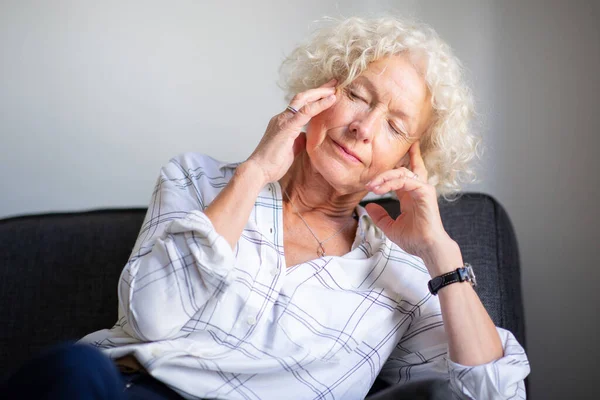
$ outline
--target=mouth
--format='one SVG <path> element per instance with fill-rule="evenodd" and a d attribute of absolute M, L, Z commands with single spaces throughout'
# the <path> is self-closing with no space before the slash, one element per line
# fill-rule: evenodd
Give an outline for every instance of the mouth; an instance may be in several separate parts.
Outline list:
<path fill-rule="evenodd" d="M 357 163 L 362 163 L 362 160 L 356 154 L 340 144 L 334 140 L 331 141 L 335 144 L 333 145 L 338 149 L 342 156 L 350 161 Z"/>

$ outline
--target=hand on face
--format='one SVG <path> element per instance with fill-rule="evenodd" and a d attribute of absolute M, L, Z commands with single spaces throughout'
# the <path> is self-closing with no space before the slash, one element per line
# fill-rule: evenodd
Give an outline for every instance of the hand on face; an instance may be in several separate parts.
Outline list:
<path fill-rule="evenodd" d="M 419 141 L 415 141 L 409 149 L 410 163 L 410 169 L 402 167 L 383 172 L 367 184 L 366 188 L 376 194 L 383 194 L 391 191 L 395 191 L 400 202 L 401 214 L 394 221 L 383 207 L 373 203 L 367 204 L 366 209 L 372 219 L 381 230 L 395 243 L 407 252 L 422 258 L 436 246 L 450 239 L 443 226 L 439 211 L 435 187 L 427 183 L 428 175 L 421 155 Z"/>
<path fill-rule="evenodd" d="M 290 106 L 299 112 L 295 113 L 287 109 L 271 119 L 263 136 L 257 147 L 251 155 L 248 160 L 256 163 L 264 174 L 265 183 L 273 182 L 282 178 L 291 166 L 296 155 L 304 149 L 306 141 L 305 136 L 301 130 L 312 118 L 333 105 L 336 99 L 335 92 L 336 80 L 332 80 L 317 88 L 308 90 L 298 94 L 292 99 Z"/>

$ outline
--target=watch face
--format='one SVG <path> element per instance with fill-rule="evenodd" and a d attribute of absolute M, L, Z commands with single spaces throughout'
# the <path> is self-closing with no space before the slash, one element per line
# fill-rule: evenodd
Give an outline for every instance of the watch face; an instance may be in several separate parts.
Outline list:
<path fill-rule="evenodd" d="M 476 278 L 472 266 L 466 262 L 465 267 L 467 270 L 470 282 L 475 286 L 477 284 L 476 282 Z"/>

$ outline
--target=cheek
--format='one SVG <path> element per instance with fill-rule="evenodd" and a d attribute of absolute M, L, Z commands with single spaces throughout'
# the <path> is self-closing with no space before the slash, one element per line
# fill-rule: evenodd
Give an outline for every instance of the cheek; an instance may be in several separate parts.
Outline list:
<path fill-rule="evenodd" d="M 375 149 L 374 164 L 380 169 L 389 170 L 404 165 L 404 161 L 408 160 L 408 151 L 411 144 L 403 142 L 393 138 L 378 141 Z"/>
<path fill-rule="evenodd" d="M 311 119 L 308 124 L 306 129 L 307 137 L 307 148 L 313 148 L 319 145 L 325 138 L 328 131 L 338 126 L 339 113 L 336 109 L 337 105 L 334 106 L 324 111 Z"/>

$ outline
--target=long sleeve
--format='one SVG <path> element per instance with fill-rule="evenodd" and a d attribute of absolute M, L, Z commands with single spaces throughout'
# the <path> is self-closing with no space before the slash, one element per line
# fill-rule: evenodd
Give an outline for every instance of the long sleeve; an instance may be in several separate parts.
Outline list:
<path fill-rule="evenodd" d="M 497 327 L 502 343 L 504 354 L 502 358 L 486 364 L 473 367 L 462 366 L 447 359 L 449 373 L 451 378 L 451 384 L 454 391 L 463 395 L 463 397 L 477 399 L 526 399 L 524 380 L 530 371 L 529 362 L 524 350 L 511 332 Z"/>
<path fill-rule="evenodd" d="M 488 364 L 468 367 L 452 362 L 448 356 L 447 341 L 438 300 L 432 298 L 438 307 L 430 307 L 430 310 L 419 315 L 413 322 L 396 347 L 381 371 L 381 377 L 390 383 L 400 384 L 433 378 L 448 379 L 456 397 L 462 399 L 526 399 L 524 380 L 530 371 L 529 363 L 524 350 L 510 331 L 497 327 L 503 346 L 503 357 Z"/>
<path fill-rule="evenodd" d="M 173 337 L 211 297 L 220 295 L 233 278 L 234 255 L 228 243 L 214 229 L 210 221 L 202 211 L 228 180 L 225 173 L 200 175 L 206 172 L 204 168 L 187 169 L 185 154 L 171 160 L 161 171 L 143 224 L 130 258 L 121 275 L 118 287 L 120 307 L 127 321 L 126 328 L 129 334 L 142 340 L 151 341 Z M 207 157 L 202 160 L 210 165 L 216 162 Z M 206 170 L 213 172 L 218 169 L 211 165 Z"/>

